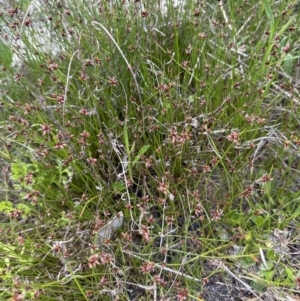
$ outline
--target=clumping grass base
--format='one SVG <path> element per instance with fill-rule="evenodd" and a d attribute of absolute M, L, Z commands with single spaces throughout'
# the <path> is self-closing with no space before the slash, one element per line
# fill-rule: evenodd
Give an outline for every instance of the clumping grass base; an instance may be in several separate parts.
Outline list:
<path fill-rule="evenodd" d="M 0 299 L 16 301 L 29 300 L 206 300 L 300 300 L 300 242 L 299 112 L 299 4 L 295 1 L 236 0 L 206 1 L 187 1 L 176 6 L 169 0 L 165 4 L 155 1 L 46 1 L 13 1 L 1 10 L 0 64 L 2 68 L 0 92 L 1 159 L 0 240 Z"/>

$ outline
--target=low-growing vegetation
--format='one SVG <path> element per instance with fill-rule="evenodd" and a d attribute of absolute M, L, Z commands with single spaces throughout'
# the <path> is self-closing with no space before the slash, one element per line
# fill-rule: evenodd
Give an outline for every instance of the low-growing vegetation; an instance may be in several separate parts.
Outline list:
<path fill-rule="evenodd" d="M 299 103 L 300 71 L 299 48 L 299 5 L 297 1 L 240 0 L 190 1 L 175 5 L 170 1 L 60 1 L 24 1 L 12 2 L 1 10 L 0 65 L 1 96 L 0 123 L 1 129 L 0 270 L 0 300 L 206 300 L 300 300 L 300 246 Z"/>

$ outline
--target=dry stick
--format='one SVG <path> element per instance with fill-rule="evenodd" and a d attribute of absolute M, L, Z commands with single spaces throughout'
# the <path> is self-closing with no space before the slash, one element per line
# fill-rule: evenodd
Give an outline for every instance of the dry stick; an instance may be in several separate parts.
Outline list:
<path fill-rule="evenodd" d="M 111 145 L 119 160 L 122 168 L 122 174 L 124 177 L 125 183 L 128 183 L 126 173 L 126 169 L 127 167 L 125 166 L 126 162 L 121 158 L 121 154 L 117 147 L 117 143 L 114 140 L 116 139 L 111 139 L 113 140 L 110 140 Z M 126 193 L 127 197 L 127 200 L 129 205 L 131 205 L 130 193 L 129 192 L 128 185 L 125 185 L 126 189 L 125 195 Z M 134 220 L 132 212 L 132 210 L 129 210 L 131 219 L 136 223 Z M 122 154 L 125 155 L 127 154 Z"/>
<path fill-rule="evenodd" d="M 33 7 L 35 3 L 36 2 L 38 1 L 34 0 L 29 4 L 29 5 L 26 12 L 25 13 L 25 14 L 22 21 L 20 31 L 20 35 L 22 34 L 23 28 L 26 21 L 27 17 L 30 13 L 30 12 Z"/>
<path fill-rule="evenodd" d="M 239 282 L 254 295 L 257 297 L 258 297 L 258 296 L 252 288 L 246 283 L 239 278 L 233 273 L 228 269 L 224 263 L 222 263 L 221 267 L 232 277 Z"/>
<path fill-rule="evenodd" d="M 182 272 L 177 271 L 161 265 L 156 263 L 154 263 L 154 266 L 160 269 L 182 277 L 199 282 L 203 281 L 199 278 L 193 277 Z M 232 277 L 242 284 L 242 285 L 254 295 L 257 297 L 259 297 L 258 296 L 252 288 L 246 283 L 239 278 L 233 273 L 228 269 L 224 263 L 223 263 L 219 266 L 222 268 Z M 129 251 L 125 250 L 123 250 L 123 253 L 125 253 L 138 259 L 142 261 L 146 261 L 143 258 Z"/>
<path fill-rule="evenodd" d="M 156 263 L 154 263 L 154 266 L 165 271 L 169 272 L 178 276 L 181 276 L 191 280 L 195 280 L 199 282 L 202 280 L 195 277 L 193 277 L 182 272 L 179 272 L 175 270 L 168 268 Z M 122 253 L 128 254 L 128 255 L 136 258 L 142 261 L 145 261 L 145 259 L 131 252 L 126 250 L 121 250 L 124 252 Z"/>
<path fill-rule="evenodd" d="M 274 83 L 272 83 L 272 86 L 276 88 L 276 90 L 280 91 L 281 92 L 291 99 L 298 105 L 300 104 L 300 101 L 293 96 L 293 94 L 282 89 L 281 87 Z"/>
<path fill-rule="evenodd" d="M 283 93 L 284 94 L 295 103 L 298 105 L 300 104 L 300 100 L 295 97 L 294 97 L 293 93 L 288 92 L 282 89 L 281 87 L 274 83 L 272 83 L 272 86 L 278 91 Z M 237 50 L 232 48 L 229 49 L 229 50 L 236 53 L 245 58 L 247 58 L 250 56 L 246 54 L 238 49 Z M 209 56 L 215 59 L 221 63 L 225 65 L 226 65 L 226 63 L 221 61 L 216 58 L 211 54 L 208 53 Z M 208 41 L 215 46 L 216 46 L 216 43 L 215 43 L 211 40 Z M 240 61 L 239 59 L 239 63 L 242 64 L 244 64 Z M 227 64 L 228 67 L 232 68 L 232 67 Z M 237 68 L 236 70 L 238 70 Z M 241 67 L 242 69 L 242 66 Z"/>
<path fill-rule="evenodd" d="M 73 59 L 75 55 L 79 50 L 76 50 L 72 55 L 72 56 L 69 63 L 68 68 L 66 80 L 66 84 L 64 93 L 63 106 L 63 129 L 65 126 L 65 106 L 67 99 L 67 95 L 69 83 L 70 75 L 71 66 Z"/>
<path fill-rule="evenodd" d="M 133 71 L 131 66 L 125 56 L 123 52 L 118 44 L 115 40 L 113 36 L 110 33 L 101 23 L 94 21 L 92 21 L 92 25 L 98 30 L 100 29 L 96 26 L 100 26 L 105 32 L 111 40 L 115 45 L 121 55 L 126 63 L 128 68 L 130 71 L 133 77 L 134 81 L 136 85 L 136 86 L 140 101 L 142 101 L 141 95 L 138 83 L 136 77 L 136 76 Z"/>
<path fill-rule="evenodd" d="M 226 24 L 227 24 L 230 31 L 234 30 L 232 26 L 228 20 L 228 18 L 225 10 L 223 6 L 224 4 L 223 5 L 223 0 L 222 0 L 219 2 L 219 6 L 223 16 Z M 244 74 L 243 66 L 241 56 L 239 53 L 239 51 L 236 52 L 240 55 L 238 55 L 238 60 L 240 68 L 241 75 L 242 74 Z M 234 37 L 234 42 L 237 47 L 237 43 L 235 35 Z"/>
<path fill-rule="evenodd" d="M 99 30 L 99 27 L 96 26 L 99 26 L 105 32 L 114 44 L 118 50 L 122 57 L 126 63 L 129 70 L 133 77 L 136 87 L 139 98 L 142 103 L 142 99 L 138 83 L 135 75 L 132 68 L 124 54 L 120 47 L 114 38 L 110 33 L 101 23 L 94 21 L 92 21 L 92 25 L 98 30 Z M 121 159 L 118 153 L 116 153 L 120 161 L 122 168 L 122 172 L 124 176 L 125 181 L 127 182 L 126 172 L 124 167 L 124 163 Z M 127 185 L 126 186 L 126 191 L 129 203 L 130 203 L 130 197 Z M 130 211 L 131 217 L 134 222 L 131 210 Z"/>
<path fill-rule="evenodd" d="M 152 290 L 153 292 L 153 301 L 157 301 L 157 285 L 155 282 L 153 285 L 149 286 L 141 285 L 139 284 L 126 281 L 127 282 L 123 281 L 120 281 L 120 283 L 125 283 L 123 284 L 135 286 L 143 289 L 146 291 L 148 291 Z"/>
<path fill-rule="evenodd" d="M 281 92 L 291 99 L 297 104 L 299 105 L 300 103 L 300 101 L 293 96 L 293 94 L 288 92 L 284 90 L 274 83 L 272 83 L 272 86 L 276 88 L 276 90 L 280 91 Z M 232 30 L 232 26 L 228 23 L 228 18 L 225 11 L 223 7 L 223 1 L 221 0 L 219 6 L 224 18 L 226 24 L 228 24 L 229 29 Z M 237 53 L 241 56 L 248 58 L 249 56 L 242 52 L 238 49 L 236 50 L 232 48 L 230 48 L 230 50 Z M 242 29 L 244 28 L 242 26 L 238 32 L 239 34 Z M 247 20 L 246 22 L 247 22 L 251 19 L 251 15 Z M 241 69 L 242 67 L 242 63 L 239 58 L 240 65 L 241 63 Z M 216 44 L 214 42 L 210 41 L 212 44 Z M 243 75 L 243 72 L 242 73 Z"/>
<path fill-rule="evenodd" d="M 225 22 L 228 26 L 230 30 L 232 30 L 232 26 L 231 25 L 228 21 L 228 16 L 227 18 L 226 10 L 225 12 L 223 5 L 224 7 L 223 0 L 221 0 L 218 5 L 219 5 L 221 11 L 224 18 Z"/>

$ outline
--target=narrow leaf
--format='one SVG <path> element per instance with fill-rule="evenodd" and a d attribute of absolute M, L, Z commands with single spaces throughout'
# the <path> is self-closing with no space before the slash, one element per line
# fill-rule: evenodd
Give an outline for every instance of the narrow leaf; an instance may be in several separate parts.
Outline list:
<path fill-rule="evenodd" d="M 146 145 L 142 147 L 137 155 L 134 159 L 132 163 L 132 166 L 134 166 L 143 154 L 149 149 L 150 145 Z"/>
<path fill-rule="evenodd" d="M 128 156 L 130 153 L 129 145 L 129 141 L 128 132 L 127 124 L 125 121 L 124 126 L 124 139 L 125 149 Z"/>

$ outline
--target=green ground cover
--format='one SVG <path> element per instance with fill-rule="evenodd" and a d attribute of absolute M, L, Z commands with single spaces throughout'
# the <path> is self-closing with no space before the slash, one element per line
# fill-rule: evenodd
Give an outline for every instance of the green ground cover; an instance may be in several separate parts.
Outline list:
<path fill-rule="evenodd" d="M 19 1 L 3 8 L 1 13 L 0 74 L 1 177 L 0 222 L 0 300 L 215 300 L 300 300 L 300 247 L 299 104 L 300 70 L 299 51 L 299 4 L 295 1 L 240 0 L 214 1 L 188 1 L 177 7 L 168 2 L 164 10 L 157 1 L 65 1 Z"/>

